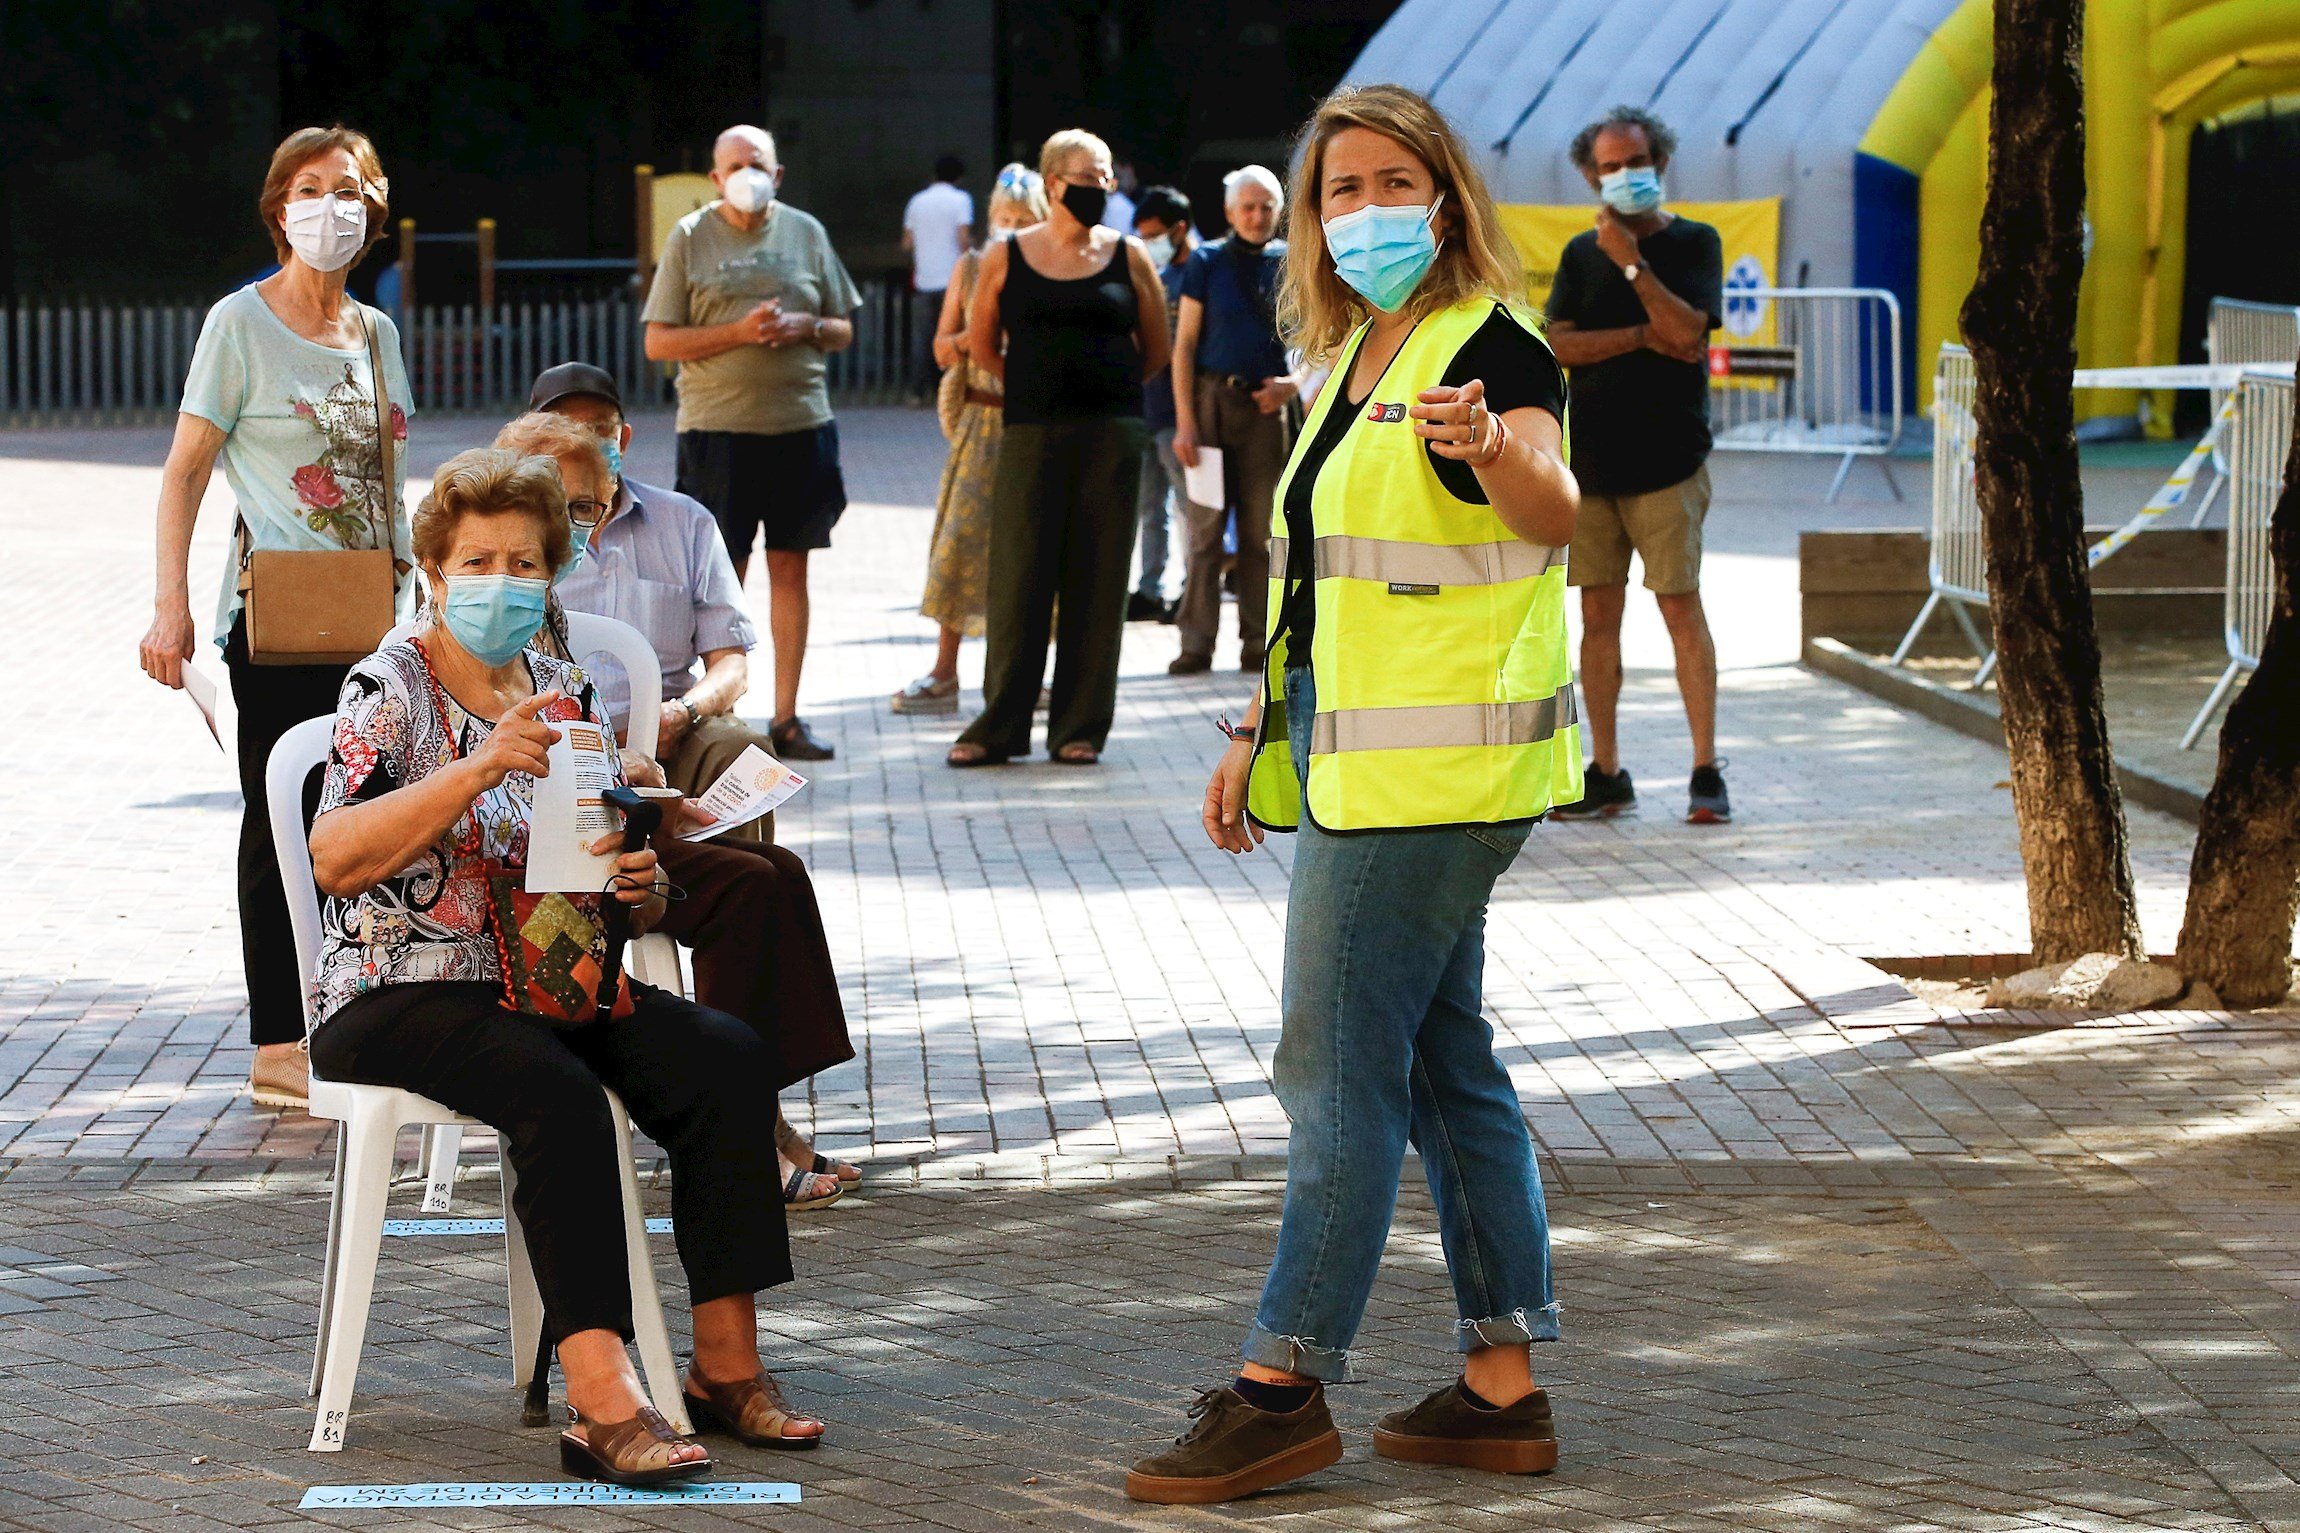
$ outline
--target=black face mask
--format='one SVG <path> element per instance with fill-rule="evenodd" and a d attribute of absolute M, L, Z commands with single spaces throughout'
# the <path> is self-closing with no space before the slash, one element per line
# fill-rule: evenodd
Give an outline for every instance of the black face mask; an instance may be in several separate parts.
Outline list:
<path fill-rule="evenodd" d="M 1063 205 L 1081 223 L 1091 227 L 1099 223 L 1106 209 L 1109 195 L 1107 190 L 1098 186 L 1067 183 L 1060 197 Z"/>

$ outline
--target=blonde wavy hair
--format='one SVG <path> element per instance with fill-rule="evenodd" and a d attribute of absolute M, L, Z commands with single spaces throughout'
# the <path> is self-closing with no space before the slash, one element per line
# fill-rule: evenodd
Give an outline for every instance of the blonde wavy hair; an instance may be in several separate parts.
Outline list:
<path fill-rule="evenodd" d="M 1287 341 L 1316 363 L 1331 358 L 1359 325 L 1376 311 L 1336 274 L 1323 234 L 1322 193 L 1324 151 L 1336 134 L 1360 127 L 1402 144 L 1430 170 L 1442 201 L 1437 218 L 1439 245 L 1436 260 L 1403 309 L 1411 322 L 1479 295 L 1514 304 L 1523 300 L 1523 263 L 1501 227 L 1487 186 L 1460 138 L 1442 114 L 1422 95 L 1401 86 L 1382 84 L 1338 89 L 1319 104 L 1300 136 L 1287 230 L 1287 251 L 1277 307 L 1278 324 Z"/>

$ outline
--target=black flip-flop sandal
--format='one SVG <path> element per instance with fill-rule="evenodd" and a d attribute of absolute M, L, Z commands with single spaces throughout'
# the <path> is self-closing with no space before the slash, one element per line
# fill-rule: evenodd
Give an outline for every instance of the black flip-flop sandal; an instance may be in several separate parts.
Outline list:
<path fill-rule="evenodd" d="M 987 751 L 982 756 L 966 759 L 961 759 L 951 754 L 946 754 L 945 765 L 954 769 L 967 769 L 1008 765 L 1013 758 L 1009 753 Z"/>
<path fill-rule="evenodd" d="M 783 1199 L 787 1212 L 806 1212 L 826 1207 L 842 1198 L 848 1185 L 831 1173 L 800 1168 L 794 1170 L 783 1186 Z M 800 1196 L 811 1178 L 830 1175 L 834 1189 L 828 1194 L 811 1197 Z"/>

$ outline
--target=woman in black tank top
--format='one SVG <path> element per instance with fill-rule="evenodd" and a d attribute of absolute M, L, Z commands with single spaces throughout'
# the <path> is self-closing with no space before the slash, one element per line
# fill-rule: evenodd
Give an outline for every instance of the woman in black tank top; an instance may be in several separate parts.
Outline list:
<path fill-rule="evenodd" d="M 1040 157 L 1052 211 L 1046 222 L 991 247 L 985 255 L 970 318 L 968 345 L 975 362 L 1005 378 L 1005 426 L 992 496 L 984 708 L 948 754 L 951 766 L 998 764 L 1030 752 L 1033 716 L 1051 636 L 1056 650 L 1047 743 L 1054 760 L 1083 765 L 1098 760 L 1113 718 L 1144 433 L 1141 382 L 1165 366 L 1169 344 L 1164 292 L 1138 241 L 1097 227 L 1112 179 L 1109 149 L 1091 134 L 1068 129 L 1049 138 Z"/>
<path fill-rule="evenodd" d="M 1141 414 L 1141 353 L 1134 339 L 1139 310 L 1128 266 L 1128 247 L 1122 239 L 1112 241 L 1108 261 L 1097 274 L 1065 281 L 1040 274 L 1019 246 L 1009 245 L 1007 278 L 1000 297 L 1000 317 L 1007 334 L 1006 425 L 1032 424 Z"/>

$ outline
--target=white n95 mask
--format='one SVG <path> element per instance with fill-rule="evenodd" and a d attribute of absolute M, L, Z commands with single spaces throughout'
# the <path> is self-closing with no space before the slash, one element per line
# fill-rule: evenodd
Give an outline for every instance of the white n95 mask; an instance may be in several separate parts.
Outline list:
<path fill-rule="evenodd" d="M 755 167 L 746 167 L 729 174 L 724 189 L 725 199 L 739 211 L 746 214 L 755 213 L 765 208 L 775 200 L 776 182 L 772 175 Z"/>
<path fill-rule="evenodd" d="M 333 272 L 355 261 L 367 245 L 368 211 L 363 198 L 325 195 L 288 202 L 284 218 L 285 236 L 290 247 L 305 264 L 320 272 Z"/>

